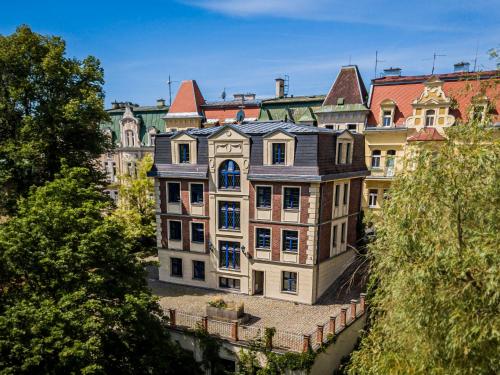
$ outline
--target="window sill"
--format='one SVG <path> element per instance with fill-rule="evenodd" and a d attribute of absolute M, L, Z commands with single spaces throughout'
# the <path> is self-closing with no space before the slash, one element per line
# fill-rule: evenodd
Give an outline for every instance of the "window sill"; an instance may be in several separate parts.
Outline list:
<path fill-rule="evenodd" d="M 288 250 L 282 250 L 283 253 L 290 254 L 294 254 L 294 255 L 298 254 L 298 251 Z"/>
<path fill-rule="evenodd" d="M 235 232 L 241 232 L 240 228 L 219 228 L 220 231 Z"/>
<path fill-rule="evenodd" d="M 202 207 L 204 204 L 204 202 L 191 202 L 191 205 L 194 206 Z"/>
<path fill-rule="evenodd" d="M 181 243 L 182 241 L 182 239 L 175 239 L 169 238 L 169 240 L 168 238 L 169 242 L 174 242 Z"/>
<path fill-rule="evenodd" d="M 195 281 L 200 281 L 205 282 L 205 278 L 199 278 L 193 277 L 192 280 Z"/>
<path fill-rule="evenodd" d="M 202 241 L 197 241 L 191 240 L 191 243 L 196 244 L 202 245 L 206 243 L 205 242 L 204 240 Z"/>
<path fill-rule="evenodd" d="M 256 250 L 261 251 L 271 251 L 271 249 L 269 248 L 264 248 L 256 247 Z"/>
<path fill-rule="evenodd" d="M 181 205 L 181 201 L 168 201 L 167 203 L 172 205 L 176 204 L 174 205 Z"/>
<path fill-rule="evenodd" d="M 293 212 L 297 213 L 301 210 L 298 208 L 283 208 L 283 211 L 289 212 Z"/>
<path fill-rule="evenodd" d="M 223 271 L 238 272 L 238 273 L 242 271 L 241 270 L 240 268 L 235 269 L 231 268 L 219 267 L 219 270 Z"/>
<path fill-rule="evenodd" d="M 174 275 L 172 274 L 169 276 L 181 279 L 184 277 L 181 275 Z"/>
<path fill-rule="evenodd" d="M 296 295 L 299 294 L 295 291 L 292 291 L 282 290 L 281 293 L 286 294 L 292 295 Z"/>
<path fill-rule="evenodd" d="M 255 207 L 259 210 L 271 211 L 272 209 L 272 207 L 261 207 L 257 206 Z"/>
<path fill-rule="evenodd" d="M 229 188 L 219 187 L 218 190 L 221 191 L 226 191 L 241 192 L 241 188 Z"/>

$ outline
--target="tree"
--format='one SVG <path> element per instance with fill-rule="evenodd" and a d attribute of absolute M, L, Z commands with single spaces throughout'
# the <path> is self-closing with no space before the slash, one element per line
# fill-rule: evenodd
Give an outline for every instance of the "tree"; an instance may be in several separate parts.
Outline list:
<path fill-rule="evenodd" d="M 14 212 L 17 198 L 26 195 L 32 185 L 41 186 L 44 182 L 52 180 L 61 168 L 60 160 L 63 156 L 69 166 L 84 166 L 94 171 L 94 160 L 112 145 L 99 128 L 99 123 L 106 119 L 107 115 L 103 107 L 103 71 L 98 60 L 90 55 L 82 61 L 65 56 L 66 48 L 65 43 L 60 37 L 46 36 L 35 33 L 27 26 L 20 26 L 13 35 L 5 36 L 0 35 L 0 214 Z"/>
<path fill-rule="evenodd" d="M 117 208 L 113 213 L 113 217 L 124 226 L 126 238 L 132 245 L 132 252 L 142 251 L 147 253 L 154 249 L 156 244 L 155 239 L 156 230 L 155 221 L 155 212 L 154 183 L 152 179 L 147 177 L 147 173 L 151 168 L 153 164 L 153 160 L 152 156 L 148 154 L 143 157 L 137 164 L 137 176 L 128 175 L 120 176 L 119 193 Z"/>
<path fill-rule="evenodd" d="M 395 180 L 382 210 L 380 221 L 375 223 L 377 238 L 370 244 L 372 293 L 370 301 L 372 315 L 370 331 L 362 340 L 360 350 L 353 353 L 349 374 L 391 374 L 426 373 L 449 374 L 493 374 L 500 368 L 499 339 L 500 316 L 498 308 L 500 304 L 500 255 L 498 247 L 500 240 L 499 208 L 500 204 L 500 141 L 495 131 L 473 121 L 450 128 L 447 139 L 437 148 L 422 146 L 409 160 L 410 169 Z"/>
<path fill-rule="evenodd" d="M 170 340 L 162 312 L 146 285 L 144 270 L 130 252 L 121 226 L 108 216 L 112 203 L 96 188 L 91 171 L 85 168 L 70 168 L 63 165 L 61 174 L 41 187 L 32 189 L 28 197 L 20 200 L 17 216 L 0 225 L 0 374 L 41 374 L 160 374 L 197 373 L 197 365 L 191 357 Z"/>

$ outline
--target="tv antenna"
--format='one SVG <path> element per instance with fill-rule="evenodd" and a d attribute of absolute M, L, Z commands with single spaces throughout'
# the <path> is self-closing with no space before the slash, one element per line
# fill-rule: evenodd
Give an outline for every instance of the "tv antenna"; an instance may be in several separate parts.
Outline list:
<path fill-rule="evenodd" d="M 377 73 L 378 63 L 382 62 L 386 62 L 383 60 L 379 60 L 378 57 L 378 51 L 376 51 L 375 54 L 375 63 L 374 74 L 374 78 L 377 78 Z"/>
<path fill-rule="evenodd" d="M 224 102 L 226 98 L 226 91 L 225 86 L 221 94 L 221 98 L 222 98 Z"/>
<path fill-rule="evenodd" d="M 172 92 L 171 87 L 172 89 L 172 83 L 175 83 L 179 81 L 172 81 L 171 78 L 170 74 L 169 74 L 167 83 L 169 88 L 169 106 L 171 106 L 172 102 Z"/>
<path fill-rule="evenodd" d="M 433 61 L 431 74 L 434 74 L 435 68 L 436 58 L 439 57 L 443 57 L 447 55 L 442 54 L 438 54 L 435 52 L 434 51 L 432 59 Z M 422 59 L 425 60 L 431 60 L 429 59 Z"/>
<path fill-rule="evenodd" d="M 477 41 L 476 46 L 475 55 L 473 71 L 475 72 L 476 71 L 478 55 L 478 49 L 479 41 Z"/>

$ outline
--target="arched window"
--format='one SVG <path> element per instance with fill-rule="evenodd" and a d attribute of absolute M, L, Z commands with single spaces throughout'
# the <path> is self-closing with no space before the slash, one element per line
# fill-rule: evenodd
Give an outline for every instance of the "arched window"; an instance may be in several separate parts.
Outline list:
<path fill-rule="evenodd" d="M 221 165 L 219 169 L 219 189 L 240 189 L 240 171 L 239 167 L 235 161 L 231 160 L 225 160 Z"/>
<path fill-rule="evenodd" d="M 380 150 L 373 150 L 372 153 L 371 167 L 374 168 L 380 168 L 381 152 Z"/>
<path fill-rule="evenodd" d="M 132 147 L 135 146 L 135 142 L 134 133 L 132 130 L 127 130 L 125 133 L 126 142 L 126 146 L 128 147 Z"/>
<path fill-rule="evenodd" d="M 425 126 L 434 126 L 435 118 L 435 110 L 428 110 L 426 111 L 425 120 Z"/>

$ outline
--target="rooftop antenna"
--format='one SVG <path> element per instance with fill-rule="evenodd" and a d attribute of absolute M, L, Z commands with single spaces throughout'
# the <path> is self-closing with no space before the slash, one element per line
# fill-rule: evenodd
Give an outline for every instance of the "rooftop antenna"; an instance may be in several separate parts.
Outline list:
<path fill-rule="evenodd" d="M 167 83 L 169 87 L 169 106 L 171 106 L 172 102 L 172 93 L 171 86 L 172 88 L 172 83 L 179 82 L 177 81 L 172 81 L 171 78 L 170 74 L 169 74 Z"/>
<path fill-rule="evenodd" d="M 479 41 L 477 41 L 476 45 L 475 56 L 474 63 L 473 72 L 476 72 L 477 63 L 478 53 L 478 47 Z"/>
<path fill-rule="evenodd" d="M 442 57 L 447 56 L 442 54 L 437 54 L 435 51 L 433 54 L 433 59 L 432 57 L 433 62 L 431 74 L 434 74 L 435 68 L 435 64 L 437 56 L 438 57 Z M 430 60 L 428 59 L 422 59 L 425 60 Z"/>
<path fill-rule="evenodd" d="M 289 92 L 289 75 L 285 74 L 284 77 L 284 96 L 287 97 Z"/>
<path fill-rule="evenodd" d="M 383 60 L 379 60 L 378 57 L 378 51 L 376 51 L 375 56 L 375 63 L 374 74 L 374 78 L 377 78 L 377 73 L 378 63 L 381 62 L 386 62 Z"/>
<path fill-rule="evenodd" d="M 221 94 L 221 98 L 222 98 L 224 102 L 226 98 L 226 93 L 225 86 Z"/>

